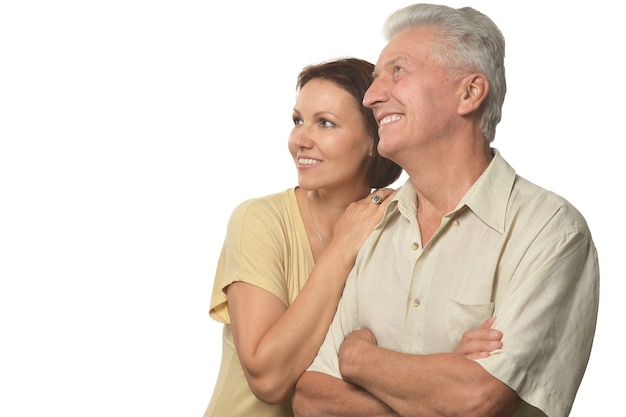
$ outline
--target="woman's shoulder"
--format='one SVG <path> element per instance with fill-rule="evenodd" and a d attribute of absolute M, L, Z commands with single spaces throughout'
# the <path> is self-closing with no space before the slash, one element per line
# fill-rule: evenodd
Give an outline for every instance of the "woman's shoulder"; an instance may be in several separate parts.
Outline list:
<path fill-rule="evenodd" d="M 290 188 L 283 191 L 259 197 L 256 197 L 245 200 L 238 204 L 235 209 L 237 211 L 253 209 L 261 209 L 265 207 L 270 207 L 283 206 L 286 204 L 291 204 L 294 199 L 295 201 L 295 193 L 294 188 Z"/>
<path fill-rule="evenodd" d="M 292 212 L 297 206 L 297 201 L 295 195 L 295 188 L 290 188 L 283 191 L 259 197 L 251 198 L 238 204 L 233 211 L 231 218 L 239 218 L 260 217 L 273 216 L 271 217 L 282 216 Z"/>

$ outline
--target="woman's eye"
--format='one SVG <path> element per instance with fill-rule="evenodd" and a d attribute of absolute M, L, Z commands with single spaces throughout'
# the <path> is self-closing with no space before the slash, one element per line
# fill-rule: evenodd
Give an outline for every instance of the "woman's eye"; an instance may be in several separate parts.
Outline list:
<path fill-rule="evenodd" d="M 293 119 L 294 125 L 301 125 L 303 124 L 303 120 L 301 118 L 295 117 Z"/>
<path fill-rule="evenodd" d="M 329 127 L 335 127 L 335 124 L 327 120 L 323 119 L 319 121 L 320 126 L 328 128 Z"/>

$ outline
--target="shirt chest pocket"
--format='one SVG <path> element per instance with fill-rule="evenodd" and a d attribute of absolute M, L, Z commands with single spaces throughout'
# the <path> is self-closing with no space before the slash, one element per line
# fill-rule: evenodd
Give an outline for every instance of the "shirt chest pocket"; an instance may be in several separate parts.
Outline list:
<path fill-rule="evenodd" d="M 451 347 L 451 351 L 456 348 L 465 332 L 476 329 L 486 320 L 492 317 L 496 305 L 492 302 L 485 304 L 464 304 L 456 300 L 450 299 L 447 303 L 444 315 L 444 320 L 446 333 L 446 337 L 448 341 L 448 346 Z"/>

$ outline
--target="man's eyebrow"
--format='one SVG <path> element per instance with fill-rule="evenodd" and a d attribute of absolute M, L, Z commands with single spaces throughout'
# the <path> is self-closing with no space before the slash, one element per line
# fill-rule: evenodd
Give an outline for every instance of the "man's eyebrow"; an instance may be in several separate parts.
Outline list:
<path fill-rule="evenodd" d="M 383 63 L 383 67 L 387 67 L 392 66 L 399 61 L 404 60 L 405 60 L 408 58 L 404 55 L 398 55 L 396 56 L 391 58 Z"/>
<path fill-rule="evenodd" d="M 405 55 L 398 55 L 394 57 L 393 57 L 382 63 L 382 68 L 387 68 L 394 65 L 395 64 L 399 61 L 404 60 L 407 58 Z M 373 71 L 372 74 L 372 79 L 376 79 L 379 75 L 378 71 Z"/>

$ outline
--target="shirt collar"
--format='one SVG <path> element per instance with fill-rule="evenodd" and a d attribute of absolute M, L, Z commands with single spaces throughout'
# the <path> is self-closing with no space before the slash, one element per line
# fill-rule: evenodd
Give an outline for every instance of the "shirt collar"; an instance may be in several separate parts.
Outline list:
<path fill-rule="evenodd" d="M 516 176 L 514 169 L 504 160 L 497 149 L 492 148 L 494 156 L 488 167 L 460 201 L 457 210 L 466 205 L 471 210 L 488 225 L 498 232 L 503 233 L 504 229 L 507 206 Z"/>
<path fill-rule="evenodd" d="M 497 149 L 492 148 L 494 156 L 488 167 L 462 198 L 457 206 L 448 216 L 452 216 L 466 206 L 471 210 L 484 222 L 496 231 L 503 233 L 504 229 L 507 204 L 516 176 L 514 169 L 504 160 Z M 394 207 L 393 201 L 397 200 L 397 207 L 403 215 L 410 217 L 416 215 L 416 202 L 415 191 L 409 178 L 400 189 L 389 206 Z M 396 210 L 388 208 L 387 215 Z"/>

